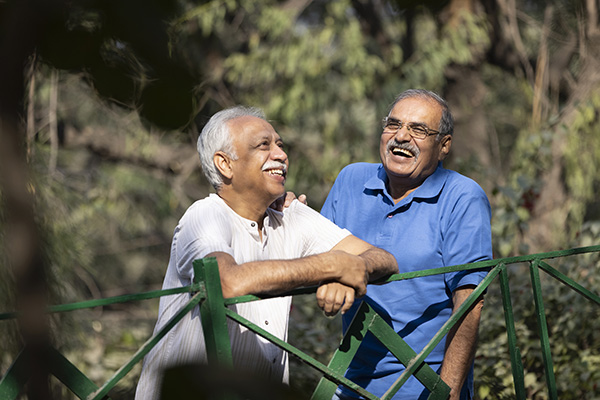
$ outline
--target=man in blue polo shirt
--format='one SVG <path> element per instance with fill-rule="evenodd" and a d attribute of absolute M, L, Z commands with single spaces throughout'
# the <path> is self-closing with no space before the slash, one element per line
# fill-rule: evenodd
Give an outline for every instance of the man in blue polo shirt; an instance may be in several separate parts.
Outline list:
<path fill-rule="evenodd" d="M 356 236 L 391 253 L 397 258 L 400 273 L 474 262 L 491 258 L 490 206 L 484 191 L 473 180 L 442 167 L 442 162 L 450 151 L 453 129 L 453 119 L 446 102 L 435 93 L 423 90 L 408 90 L 397 97 L 383 125 L 380 146 L 381 164 L 356 163 L 342 170 L 331 190 L 321 212 L 340 227 L 348 229 Z M 463 271 L 394 282 L 379 286 L 370 284 L 364 300 L 391 323 L 396 332 L 418 353 L 427 343 L 486 275 L 486 271 Z M 426 360 L 451 388 L 451 399 L 469 399 L 473 397 L 473 361 L 483 300 L 481 299 L 465 317 L 457 328 L 451 331 Z M 370 333 L 365 338 L 345 375 L 380 398 L 406 368 Z M 429 391 L 412 376 L 393 399 L 426 399 Z M 357 395 L 341 386 L 335 394 L 340 399 L 355 399 Z M 348 326 L 358 305 L 358 300 L 352 309 L 343 316 L 344 330 Z"/>

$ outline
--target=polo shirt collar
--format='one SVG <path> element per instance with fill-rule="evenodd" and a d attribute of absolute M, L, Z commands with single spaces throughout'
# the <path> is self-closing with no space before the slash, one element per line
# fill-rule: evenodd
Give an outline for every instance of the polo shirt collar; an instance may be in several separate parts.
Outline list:
<path fill-rule="evenodd" d="M 399 202 L 398 205 L 407 203 L 416 198 L 426 199 L 436 197 L 442 189 L 447 179 L 447 170 L 443 168 L 442 163 L 440 162 L 433 174 L 428 177 L 421 185 L 406 198 Z M 366 182 L 364 186 L 367 189 L 376 191 L 381 190 L 385 195 L 391 199 L 391 195 L 387 191 L 386 185 L 388 181 L 388 177 L 382 164 L 380 164 L 377 171 L 377 174 Z"/>

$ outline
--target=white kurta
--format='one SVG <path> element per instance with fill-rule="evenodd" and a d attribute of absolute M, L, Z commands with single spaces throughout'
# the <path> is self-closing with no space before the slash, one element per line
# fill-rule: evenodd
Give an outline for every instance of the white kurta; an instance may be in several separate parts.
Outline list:
<path fill-rule="evenodd" d="M 261 242 L 257 224 L 238 215 L 215 193 L 206 198 L 195 202 L 185 213 L 175 230 L 171 248 L 171 255 L 162 289 L 191 285 L 193 278 L 192 262 L 214 252 L 225 252 L 231 255 L 238 264 L 254 261 L 298 258 L 328 251 L 349 234 L 347 230 L 339 228 L 315 211 L 296 200 L 282 213 L 269 209 L 263 225 Z M 160 387 L 160 371 L 166 367 L 179 364 L 206 362 L 205 346 L 198 307 L 195 307 L 168 333 L 146 357 L 136 394 L 136 399 L 158 399 Z M 235 368 L 250 370 L 272 380 L 288 382 L 288 354 L 235 322 L 227 320 Z M 239 304 L 230 306 L 234 311 L 282 340 L 286 341 L 291 298 L 284 297 Z M 188 293 L 161 297 L 155 333 L 191 298 Z"/>

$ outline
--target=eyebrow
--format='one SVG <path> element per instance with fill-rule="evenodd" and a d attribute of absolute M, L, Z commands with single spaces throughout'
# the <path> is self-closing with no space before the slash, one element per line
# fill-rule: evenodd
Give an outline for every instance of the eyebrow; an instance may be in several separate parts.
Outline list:
<path fill-rule="evenodd" d="M 271 141 L 284 143 L 282 138 L 279 136 L 278 136 L 274 139 L 272 139 L 272 135 L 268 134 L 265 134 L 265 135 L 258 137 L 253 141 L 254 145 L 260 144 L 263 140 L 266 140 Z"/>
<path fill-rule="evenodd" d="M 405 122 L 399 119 L 392 117 L 387 117 L 388 120 L 391 120 L 395 122 L 403 122 L 409 124 L 420 125 L 429 128 L 429 125 L 423 122 L 419 122 L 415 121 Z M 431 129 L 433 129 L 432 127 Z"/>

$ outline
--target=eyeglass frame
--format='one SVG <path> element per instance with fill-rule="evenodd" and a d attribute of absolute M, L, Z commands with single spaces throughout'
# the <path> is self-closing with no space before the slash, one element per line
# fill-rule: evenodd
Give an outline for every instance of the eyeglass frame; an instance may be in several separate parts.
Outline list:
<path fill-rule="evenodd" d="M 385 117 L 382 121 L 382 125 L 383 133 L 390 133 L 397 134 L 400 129 L 405 125 L 410 136 L 416 139 L 420 139 L 421 140 L 433 135 L 438 135 L 442 133 L 442 132 L 432 129 L 423 124 L 415 122 L 410 122 L 406 123 L 400 120 L 393 118 L 389 117 Z M 397 129 L 393 132 L 385 132 L 389 121 L 395 121 L 398 125 Z M 425 130 L 425 136 L 422 136 L 413 131 L 413 127 L 417 127 L 421 128 Z"/>

